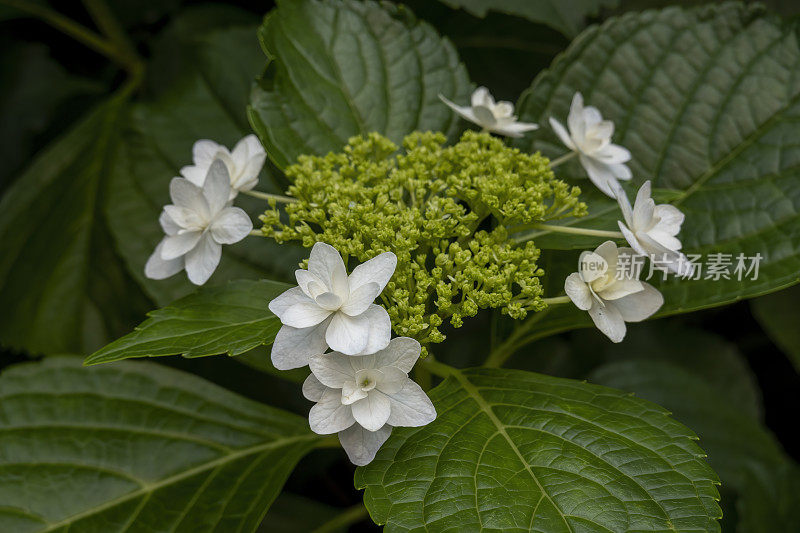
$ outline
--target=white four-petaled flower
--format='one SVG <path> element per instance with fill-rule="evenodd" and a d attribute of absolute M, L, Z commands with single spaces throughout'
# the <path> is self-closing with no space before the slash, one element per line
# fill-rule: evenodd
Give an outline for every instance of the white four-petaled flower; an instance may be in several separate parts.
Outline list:
<path fill-rule="evenodd" d="M 568 132 L 559 121 L 551 117 L 550 124 L 563 143 L 571 150 L 578 153 L 579 159 L 592 182 L 603 192 L 610 197 L 614 197 L 614 185 L 619 180 L 630 180 L 633 174 L 625 163 L 631 159 L 631 154 L 626 148 L 610 143 L 614 130 L 614 123 L 608 120 L 604 120 L 599 110 L 593 106 L 584 107 L 583 96 L 579 92 L 574 95 L 567 121 L 569 130 Z"/>
<path fill-rule="evenodd" d="M 251 134 L 240 140 L 231 152 L 224 146 L 210 140 L 202 139 L 195 142 L 193 146 L 193 165 L 185 166 L 180 170 L 181 175 L 198 186 L 203 186 L 208 170 L 213 161 L 220 160 L 225 164 L 229 172 L 231 188 L 229 199 L 233 199 L 241 191 L 248 191 L 254 188 L 258 181 L 258 176 L 265 162 L 266 153 L 256 136 Z"/>
<path fill-rule="evenodd" d="M 686 216 L 677 207 L 667 204 L 656 205 L 651 196 L 651 181 L 646 181 L 639 189 L 633 208 L 621 187 L 617 185 L 616 194 L 625 222 L 618 222 L 621 231 L 632 248 L 639 253 L 682 276 L 688 276 L 694 271 L 693 266 L 681 252 L 682 242 L 676 237 Z"/>
<path fill-rule="evenodd" d="M 650 284 L 638 280 L 639 270 L 634 260 L 635 252 L 629 248 L 618 248 L 614 242 L 606 241 L 593 252 L 582 252 L 579 262 L 579 272 L 569 275 L 565 282 L 565 292 L 579 309 L 588 311 L 590 316 L 597 327 L 614 342 L 619 342 L 624 338 L 626 331 L 625 322 L 639 322 L 653 315 L 663 304 L 663 295 Z"/>
<path fill-rule="evenodd" d="M 338 433 L 341 444 L 354 464 L 363 465 L 371 461 L 379 448 L 389 436 L 393 426 L 421 426 L 432 422 L 436 416 L 435 408 L 421 387 L 407 376 L 420 355 L 420 344 L 411 338 L 400 337 L 394 339 L 382 350 L 370 355 L 350 356 L 337 352 L 314 355 L 308 359 L 312 373 L 303 384 L 303 393 L 306 398 L 317 403 L 310 409 L 309 418 L 311 430 L 319 434 Z"/>
<path fill-rule="evenodd" d="M 305 366 L 310 356 L 324 353 L 328 348 L 349 355 L 369 354 L 385 348 L 390 341 L 391 323 L 387 311 L 382 307 L 372 303 L 383 290 L 396 269 L 397 259 L 393 253 L 385 252 L 356 267 L 348 278 L 343 260 L 337 250 L 328 244 L 318 242 L 313 246 L 308 263 L 308 270 L 296 270 L 296 278 L 299 286 L 288 290 L 269 303 L 269 308 L 283 324 L 274 341 L 271 354 L 272 362 L 277 369 L 284 370 Z"/>
<path fill-rule="evenodd" d="M 518 122 L 514 112 L 514 107 L 512 103 L 505 101 L 496 102 L 486 87 L 480 87 L 473 92 L 471 99 L 471 106 L 459 106 L 440 94 L 440 99 L 462 117 L 474 123 L 491 132 L 511 137 L 522 137 L 525 132 L 537 129 L 538 124 Z"/>
<path fill-rule="evenodd" d="M 170 194 L 173 204 L 165 206 L 159 220 L 166 234 L 146 263 L 145 274 L 150 279 L 165 279 L 185 268 L 190 281 L 198 286 L 204 284 L 216 269 L 221 255 L 221 245 L 235 243 L 246 237 L 252 229 L 252 221 L 242 209 L 229 206 L 230 180 L 226 165 L 218 160 L 210 164 L 202 188 L 183 178 L 173 178 L 170 184 Z"/>

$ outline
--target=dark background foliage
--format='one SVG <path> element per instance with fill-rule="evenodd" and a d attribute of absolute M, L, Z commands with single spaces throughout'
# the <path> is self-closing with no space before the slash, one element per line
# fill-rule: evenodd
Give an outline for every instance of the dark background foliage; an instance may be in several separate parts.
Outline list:
<path fill-rule="evenodd" d="M 0 192 L 5 191 L 35 154 L 124 82 L 125 74 L 105 59 L 72 39 L 34 19 L 16 16 L 9 10 L 0 7 Z M 643 335 L 668 349 L 671 341 L 700 330 L 736 348 L 754 376 L 763 399 L 764 422 L 791 456 L 800 461 L 800 433 L 796 431 L 797 407 L 800 403 L 800 376 L 787 355 L 785 342 L 758 322 L 766 314 L 780 313 L 781 305 L 800 305 L 800 292 L 790 289 L 782 302 L 758 300 L 656 321 L 643 328 Z M 498 98 L 514 100 L 570 41 L 559 32 L 523 19 L 494 12 L 481 19 L 430 0 L 413 0 L 407 3 L 418 17 L 429 22 L 454 42 L 475 84 L 487 85 Z M 339 450 L 321 450 L 303 459 L 285 485 L 286 493 L 279 498 L 268 515 L 269 530 L 307 530 L 361 500 L 361 494 L 353 488 L 353 468 Z M 180 68 L 182 59 L 160 51 L 166 30 L 178 15 L 192 9 L 220 9 L 224 16 L 248 19 L 257 24 L 263 14 L 273 7 L 271 2 L 226 2 L 224 6 L 196 1 L 164 0 L 122 0 L 110 3 L 143 58 L 163 57 L 154 62 L 140 91 L 156 91 Z M 628 339 L 612 355 L 597 347 L 608 345 L 597 331 L 580 330 L 535 343 L 518 353 L 509 365 L 571 378 L 587 378 L 603 363 L 620 359 L 620 353 L 637 351 L 636 338 Z M 255 371 L 231 358 L 216 357 L 188 360 L 175 357 L 159 359 L 159 363 L 185 369 L 248 397 L 305 415 L 308 407 L 292 383 Z M 455 331 L 439 358 L 458 367 L 471 363 L 458 346 L 474 346 L 489 342 L 473 334 L 483 328 L 473 327 Z M 56 2 L 58 11 L 90 27 L 92 23 L 80 1 Z M 623 0 L 618 8 L 601 13 L 597 20 L 620 11 L 676 4 L 655 0 Z M 0 367 L 31 359 L 30 355 L 6 349 L 0 352 Z M 799 9 L 797 2 L 773 2 L 771 7 L 787 15 Z M 144 316 L 134 312 L 128 323 L 118 324 L 118 334 L 128 333 Z M 366 518 L 351 531 L 367 531 L 377 528 Z M 723 502 L 726 514 L 723 524 L 732 523 L 735 511 Z M 143 310 L 155 305 L 141 293 Z M 491 317 L 487 312 L 476 319 L 488 326 Z M 800 324 L 787 324 L 786 329 L 800 328 Z M 3 315 L 15 313 L 15 309 L 5 309 Z"/>

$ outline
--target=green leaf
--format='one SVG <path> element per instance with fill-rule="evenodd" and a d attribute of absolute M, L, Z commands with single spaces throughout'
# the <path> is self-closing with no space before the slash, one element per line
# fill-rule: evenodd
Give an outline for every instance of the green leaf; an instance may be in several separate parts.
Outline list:
<path fill-rule="evenodd" d="M 688 10 L 676 8 L 623 15 L 584 32 L 556 62 L 536 79 L 521 103 L 521 119 L 545 124 L 549 116 L 565 121 L 573 94 L 578 91 L 617 125 L 614 140 L 632 151 L 631 168 L 637 185 L 648 179 L 687 214 L 680 236 L 687 254 L 702 254 L 705 261 L 713 253 L 731 254 L 732 271 L 739 253 L 749 258 L 761 254 L 759 278 L 683 281 L 673 280 L 658 285 L 666 299 L 660 315 L 691 311 L 768 293 L 800 281 L 800 176 L 800 148 L 795 133 L 800 122 L 800 80 L 791 74 L 800 68 L 797 21 L 783 22 L 759 8 L 733 4 L 723 4 Z M 569 306 L 551 313 L 534 328 L 542 334 L 588 324 L 586 317 Z M 521 140 L 519 145 L 555 157 L 566 150 L 548 128 L 530 140 Z M 605 200 L 606 206 L 595 210 L 602 229 L 614 229 L 615 205 Z M 572 177 L 586 176 L 575 162 L 559 167 L 559 174 Z M 574 269 L 573 256 L 563 259 Z M 589 219 L 584 225 L 593 227 L 598 221 Z M 554 287 L 563 282 L 563 277 L 553 281 Z"/>
<path fill-rule="evenodd" d="M 151 363 L 129 362 L 88 369 L 81 367 L 78 357 L 50 357 L 41 362 L 23 364 L 4 371 L 0 383 L 0 530 L 17 533 L 82 531 L 121 532 L 134 528 L 152 531 L 254 531 L 297 461 L 319 441 L 301 417 L 247 400 L 196 377 Z"/>
<path fill-rule="evenodd" d="M 244 353 L 258 346 L 271 343 L 281 326 L 280 320 L 268 310 L 268 302 L 290 287 L 283 284 L 264 280 L 260 281 L 239 280 L 220 286 L 202 288 L 195 293 L 177 301 L 166 307 L 149 313 L 149 318 L 137 327 L 135 331 L 115 341 L 87 357 L 84 364 L 90 365 L 137 357 L 151 357 L 181 354 L 185 357 L 200 357 L 226 353 L 232 356 Z"/>
<path fill-rule="evenodd" d="M 665 360 L 630 360 L 611 363 L 596 369 L 590 377 L 590 381 L 633 392 L 670 410 L 676 419 L 690 426 L 697 432 L 710 464 L 719 475 L 723 486 L 734 489 L 738 495 L 737 504 L 739 519 L 751 524 L 743 530 L 753 532 L 796 531 L 800 526 L 800 499 L 796 490 L 785 493 L 774 490 L 774 486 L 781 484 L 787 470 L 797 470 L 771 433 L 763 427 L 758 419 L 747 415 L 741 408 L 741 398 L 723 383 L 710 381 L 687 369 Z M 686 355 L 702 353 L 689 351 Z M 705 361 L 711 364 L 711 356 Z"/>
<path fill-rule="evenodd" d="M 105 206 L 119 251 L 125 259 L 131 274 L 160 306 L 193 292 L 194 287 L 182 272 L 166 280 L 149 280 L 144 275 L 144 265 L 163 235 L 158 219 L 162 206 L 169 203 L 169 183 L 182 166 L 191 164 L 193 143 L 205 137 L 230 147 L 250 132 L 245 114 L 250 85 L 254 76 L 263 68 L 263 58 L 255 37 L 255 26 L 239 26 L 208 33 L 191 41 L 193 53 L 192 68 L 170 84 L 163 88 L 157 99 L 139 104 L 134 108 L 131 120 L 125 125 L 123 146 L 116 158 L 112 174 L 109 198 Z M 242 278 L 255 279 L 266 277 L 280 280 L 289 279 L 303 253 L 299 246 L 278 245 L 267 239 L 249 238 L 244 241 L 224 248 L 220 265 L 210 280 L 211 285 Z M 267 207 L 263 201 L 239 195 L 235 204 L 247 210 L 253 220 Z M 270 191 L 271 184 L 266 169 L 262 174 L 257 190 Z M 171 51 L 184 41 L 176 38 L 167 40 Z"/>
<path fill-rule="evenodd" d="M 406 8 L 368 2 L 320 0 L 278 1 L 278 8 L 267 16 L 259 32 L 260 42 L 270 61 L 266 72 L 252 92 L 249 118 L 275 164 L 282 168 L 294 162 L 300 154 L 323 154 L 340 150 L 351 136 L 377 131 L 397 142 L 414 130 L 437 130 L 453 135 L 458 127 L 458 118 L 438 98 L 439 93 L 457 102 L 467 101 L 471 84 L 451 42 L 440 37 L 427 23 L 416 21 Z"/>
<path fill-rule="evenodd" d="M 101 105 L 40 154 L 0 200 L 0 240 L 4 245 L 0 257 L 0 307 L 9 311 L 0 322 L 0 343 L 28 351 L 45 353 L 64 350 L 91 351 L 130 328 L 141 316 L 150 304 L 126 273 L 113 249 L 100 206 L 106 193 L 105 179 L 119 140 L 119 123 L 126 112 L 127 90 Z"/>
<path fill-rule="evenodd" d="M 564 2 L 556 0 L 439 0 L 453 8 L 461 8 L 478 17 L 485 17 L 488 11 L 493 11 L 523 17 L 533 22 L 541 23 L 551 27 L 570 37 L 574 37 L 586 25 L 586 18 L 597 16 L 603 8 L 609 9 L 617 7 L 619 0 L 575 0 L 568 2 Z"/>
<path fill-rule="evenodd" d="M 755 299 L 750 302 L 754 317 L 773 341 L 789 358 L 799 373 L 800 371 L 800 324 L 800 287 L 796 286 L 776 293 Z"/>
<path fill-rule="evenodd" d="M 705 462 L 692 432 L 670 418 L 663 408 L 613 389 L 520 371 L 489 369 L 472 369 L 455 373 L 430 393 L 439 415 L 433 423 L 421 428 L 397 428 L 371 464 L 356 471 L 356 486 L 366 489 L 365 503 L 373 519 L 391 531 L 425 530 L 429 531 L 464 530 L 539 531 L 549 533 L 584 531 L 719 531 L 716 476 Z"/>

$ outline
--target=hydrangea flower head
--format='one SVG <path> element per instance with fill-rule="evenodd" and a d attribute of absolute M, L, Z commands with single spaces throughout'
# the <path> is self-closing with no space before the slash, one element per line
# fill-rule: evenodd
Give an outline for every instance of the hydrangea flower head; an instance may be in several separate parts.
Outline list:
<path fill-rule="evenodd" d="M 397 256 L 397 270 L 381 295 L 395 333 L 418 340 L 423 346 L 445 340 L 440 327 L 446 319 L 456 328 L 483 308 L 495 308 L 514 318 L 524 318 L 528 312 L 544 308 L 540 278 L 544 273 L 536 263 L 540 253 L 532 241 L 518 245 L 508 236 L 526 224 L 586 213 L 578 197 L 580 190 L 555 178 L 544 157 L 521 153 L 488 134 L 468 131 L 456 145 L 444 146 L 446 138 L 440 133 L 414 133 L 405 138 L 403 151 L 380 134 L 352 138 L 342 153 L 332 153 L 323 157 L 303 156 L 285 172 L 293 183 L 288 193 L 298 201 L 285 205 L 285 214 L 273 206 L 261 217 L 263 234 L 280 242 L 297 241 L 309 247 L 320 241 L 329 243 L 346 256 L 363 262 L 389 250 Z"/>

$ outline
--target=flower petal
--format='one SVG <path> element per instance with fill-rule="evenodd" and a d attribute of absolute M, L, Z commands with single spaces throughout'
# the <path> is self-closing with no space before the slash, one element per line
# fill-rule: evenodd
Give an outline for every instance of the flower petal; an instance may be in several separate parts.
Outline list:
<path fill-rule="evenodd" d="M 166 235 L 173 235 L 177 233 L 181 228 L 169 215 L 166 210 L 163 210 L 159 217 L 159 222 L 162 228 Z"/>
<path fill-rule="evenodd" d="M 349 428 L 338 433 L 340 442 L 349 459 L 354 465 L 361 466 L 367 465 L 371 462 L 382 445 L 390 436 L 392 429 L 391 425 L 385 425 L 380 429 L 374 432 L 366 430 L 358 424 L 354 424 Z"/>
<path fill-rule="evenodd" d="M 302 386 L 302 392 L 304 397 L 310 401 L 319 402 L 321 399 L 327 387 L 320 382 L 313 373 L 308 375 Z"/>
<path fill-rule="evenodd" d="M 268 306 L 271 312 L 279 318 L 293 305 L 300 302 L 309 300 L 300 287 L 294 287 L 286 291 L 285 291 L 269 302 Z"/>
<path fill-rule="evenodd" d="M 585 311 L 590 309 L 593 303 L 593 299 L 588 285 L 584 282 L 579 273 L 573 273 L 568 276 L 565 281 L 565 292 L 572 302 L 580 309 Z"/>
<path fill-rule="evenodd" d="M 215 159 L 209 168 L 207 176 L 203 186 L 203 194 L 208 204 L 211 217 L 213 217 L 221 211 L 228 202 L 230 190 L 230 177 L 228 168 L 223 161 L 219 159 Z"/>
<path fill-rule="evenodd" d="M 183 233 L 179 233 L 174 235 L 165 237 L 163 241 L 162 256 L 163 260 L 171 260 L 185 255 L 197 245 L 203 235 L 202 231 L 188 231 Z"/>
<path fill-rule="evenodd" d="M 185 166 L 180 169 L 180 174 L 185 178 L 198 187 L 202 187 L 204 183 L 207 173 L 207 169 L 205 168 L 194 165 L 188 165 L 190 166 Z"/>
<path fill-rule="evenodd" d="M 517 138 L 522 137 L 524 133 L 535 130 L 539 128 L 538 124 L 533 123 L 514 122 L 506 124 L 497 125 L 489 129 L 500 135 Z"/>
<path fill-rule="evenodd" d="M 169 186 L 172 203 L 176 206 L 203 213 L 207 213 L 207 203 L 203 197 L 201 188 L 184 178 L 175 177 L 171 181 Z M 182 226 L 180 221 L 175 219 L 175 222 Z"/>
<path fill-rule="evenodd" d="M 288 370 L 307 366 L 309 357 L 315 355 L 323 353 L 327 350 L 328 346 L 325 340 L 325 334 L 330 320 L 328 319 L 315 326 L 307 328 L 295 328 L 288 326 L 282 326 L 273 342 L 271 353 L 271 361 L 277 370 Z"/>
<path fill-rule="evenodd" d="M 386 394 L 394 394 L 399 392 L 403 387 L 406 381 L 409 379 L 407 373 L 397 367 L 389 366 L 385 366 L 380 369 L 381 374 L 375 387 L 380 391 Z"/>
<path fill-rule="evenodd" d="M 639 254 L 645 256 L 649 255 L 648 253 L 637 238 L 635 234 L 631 231 L 620 221 L 618 221 L 618 226 L 629 245 Z"/>
<path fill-rule="evenodd" d="M 606 164 L 585 154 L 581 153 L 579 156 L 579 160 L 586 171 L 590 179 L 598 188 L 602 192 L 611 198 L 615 198 L 613 183 L 617 179 L 612 169 Z"/>
<path fill-rule="evenodd" d="M 622 212 L 624 221 L 628 226 L 632 226 L 633 222 L 633 210 L 627 195 L 621 185 L 617 181 L 610 184 Z"/>
<path fill-rule="evenodd" d="M 685 219 L 685 215 L 675 206 L 667 204 L 662 204 L 655 207 L 654 216 L 659 219 L 657 226 L 659 230 L 673 236 L 679 234 L 681 226 Z"/>
<path fill-rule="evenodd" d="M 370 337 L 371 327 L 370 320 L 366 313 L 353 317 L 340 312 L 335 312 L 326 333 L 326 340 L 331 349 L 347 355 L 358 355 L 366 348 Z"/>
<path fill-rule="evenodd" d="M 355 422 L 351 407 L 342 404 L 340 391 L 335 389 L 326 389 L 320 401 L 312 407 L 309 413 L 309 423 L 311 430 L 318 434 L 327 434 L 336 433 L 352 426 Z"/>
<path fill-rule="evenodd" d="M 407 337 L 396 337 L 390 341 L 385 348 L 375 353 L 375 368 L 391 367 L 395 367 L 408 374 L 412 369 L 419 357 L 421 352 L 421 347 L 419 342 L 414 339 Z"/>
<path fill-rule="evenodd" d="M 370 305 L 381 292 L 381 287 L 376 283 L 367 283 L 354 290 L 351 290 L 349 298 L 341 308 L 341 311 L 350 316 L 354 316 L 362 314 Z"/>
<path fill-rule="evenodd" d="M 351 292 L 368 283 L 375 283 L 379 285 L 379 289 L 378 293 L 382 292 L 388 282 L 391 278 L 397 266 L 397 258 L 395 254 L 391 252 L 384 252 L 354 268 L 348 279 Z"/>
<path fill-rule="evenodd" d="M 315 375 L 320 382 L 326 386 L 332 388 L 341 389 L 346 382 L 355 380 L 355 372 L 350 364 L 349 357 L 337 352 L 330 352 L 332 353 L 311 355 L 308 359 L 311 372 Z"/>
<path fill-rule="evenodd" d="M 569 134 L 562 124 L 554 118 L 550 117 L 549 122 L 552 128 L 557 135 L 560 139 L 570 150 L 575 151 L 576 149 L 575 145 L 572 140 Z"/>
<path fill-rule="evenodd" d="M 390 416 L 391 410 L 389 398 L 381 392 L 373 390 L 369 393 L 367 397 L 357 401 L 351 405 L 352 411 L 352 415 L 359 424 L 369 431 L 377 431 L 385 424 Z"/>
<path fill-rule="evenodd" d="M 636 279 L 618 279 L 608 285 L 598 292 L 598 294 L 604 301 L 613 301 L 640 292 L 644 290 L 643 283 Z"/>
<path fill-rule="evenodd" d="M 463 118 L 473 123 L 481 125 L 473 110 L 473 108 L 469 106 L 460 106 L 447 99 L 443 95 L 439 94 L 439 98 L 454 111 Z"/>
<path fill-rule="evenodd" d="M 301 290 L 309 297 L 313 299 L 315 298 L 327 290 L 327 289 L 322 281 L 305 269 L 299 269 L 295 271 L 295 277 Z M 316 285 L 311 285 L 312 281 Z"/>
<path fill-rule="evenodd" d="M 221 244 L 232 244 L 240 241 L 246 237 L 253 228 L 252 221 L 245 211 L 237 207 L 229 207 L 222 210 L 213 221 L 210 227 L 211 234 L 216 241 Z"/>
<path fill-rule="evenodd" d="M 494 100 L 489 90 L 485 86 L 480 86 L 472 93 L 471 98 L 471 106 L 474 107 L 480 106 L 491 107 L 494 105 Z"/>
<path fill-rule="evenodd" d="M 359 387 L 355 381 L 345 381 L 341 389 L 341 401 L 343 405 L 350 405 L 368 396 L 368 392 Z"/>
<path fill-rule="evenodd" d="M 314 301 L 308 298 L 299 300 L 283 311 L 280 317 L 282 324 L 297 328 L 304 328 L 313 326 L 320 323 L 331 315 L 331 311 L 321 307 Z"/>
<path fill-rule="evenodd" d="M 315 297 L 314 300 L 321 308 L 332 312 L 337 310 L 341 307 L 343 302 L 341 298 L 335 294 L 331 292 L 324 292 Z"/>
<path fill-rule="evenodd" d="M 208 280 L 215 270 L 219 263 L 221 255 L 221 245 L 215 242 L 211 236 L 206 234 L 191 251 L 186 254 L 185 259 L 185 267 L 189 280 L 196 285 L 202 285 Z"/>
<path fill-rule="evenodd" d="M 164 260 L 162 257 L 162 251 L 165 238 L 157 246 L 155 250 L 148 260 L 145 266 L 145 274 L 147 278 L 159 280 L 168 278 L 184 269 L 184 261 L 182 256 L 171 260 Z"/>
<path fill-rule="evenodd" d="M 163 212 L 178 226 L 182 229 L 200 231 L 204 230 L 207 222 L 207 214 L 208 210 L 206 205 L 202 205 L 200 209 L 196 210 L 190 208 L 174 205 L 166 205 Z M 205 204 L 205 200 L 201 197 L 201 201 Z"/>
<path fill-rule="evenodd" d="M 663 295 L 654 287 L 647 283 L 642 283 L 644 290 L 614 301 L 614 305 L 619 311 L 623 319 L 627 322 L 639 322 L 648 318 L 657 312 L 664 303 Z"/>
<path fill-rule="evenodd" d="M 436 417 L 436 411 L 431 401 L 419 385 L 412 380 L 407 379 L 402 389 L 396 393 L 389 395 L 391 409 L 391 413 L 388 419 L 388 423 L 393 426 L 399 426 L 416 427 L 425 425 L 433 421 Z"/>
<path fill-rule="evenodd" d="M 615 305 L 616 301 L 603 306 L 596 302 L 589 310 L 589 314 L 597 328 L 615 343 L 621 342 L 625 336 L 626 330 L 625 322 L 620 312 Z"/>
<path fill-rule="evenodd" d="M 195 142 L 192 149 L 193 155 L 193 161 L 196 166 L 206 169 L 209 167 L 219 152 L 227 152 L 227 148 L 211 140 L 202 139 Z"/>
<path fill-rule="evenodd" d="M 579 258 L 579 273 L 581 278 L 585 283 L 589 283 L 605 275 L 612 266 L 604 257 L 595 252 L 583 251 Z"/>
<path fill-rule="evenodd" d="M 584 111 L 583 98 L 581 92 L 576 92 L 573 97 L 568 116 L 567 123 L 570 132 L 570 136 L 577 145 L 580 145 L 584 139 L 586 134 L 586 119 L 584 115 Z"/>
<path fill-rule="evenodd" d="M 387 347 L 390 341 L 391 333 L 391 321 L 387 311 L 382 306 L 375 304 L 371 304 L 361 316 L 367 318 L 369 322 L 369 337 L 366 345 L 358 355 L 365 355 L 372 354 Z"/>
<path fill-rule="evenodd" d="M 334 293 L 346 301 L 349 295 L 349 286 L 344 263 L 340 254 L 335 248 L 325 243 L 317 242 L 312 248 L 308 262 L 308 271 L 319 279 L 328 287 L 329 291 Z"/>

